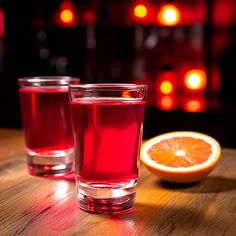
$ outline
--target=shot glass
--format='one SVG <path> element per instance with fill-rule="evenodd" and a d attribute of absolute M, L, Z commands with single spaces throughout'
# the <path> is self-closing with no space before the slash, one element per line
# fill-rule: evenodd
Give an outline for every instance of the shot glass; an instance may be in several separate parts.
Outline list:
<path fill-rule="evenodd" d="M 28 165 L 28 172 L 33 175 L 54 176 L 60 176 L 72 170 L 73 164 L 73 139 L 70 112 L 70 105 L 68 89 L 68 84 L 78 84 L 80 80 L 77 78 L 62 76 L 47 76 L 43 77 L 27 77 L 18 79 L 23 128 L 24 128 L 25 141 Z"/>
<path fill-rule="evenodd" d="M 80 208 L 88 212 L 95 213 L 114 213 L 132 211 L 135 199 L 135 188 L 137 183 L 139 164 L 140 146 L 141 148 L 144 114 L 146 102 L 147 90 L 147 85 L 121 84 L 86 84 L 84 85 L 70 85 L 69 87 L 74 144 L 74 151 L 77 195 Z"/>

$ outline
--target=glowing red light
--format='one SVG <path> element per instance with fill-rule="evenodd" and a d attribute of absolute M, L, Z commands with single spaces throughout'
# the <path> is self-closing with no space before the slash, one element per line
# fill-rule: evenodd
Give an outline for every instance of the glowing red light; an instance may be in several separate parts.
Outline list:
<path fill-rule="evenodd" d="M 130 7 L 130 14 L 134 21 L 135 22 L 141 24 L 152 24 L 155 20 L 156 8 L 155 4 L 151 3 L 151 1 L 145 0 L 136 0 L 134 6 L 133 4 L 131 9 Z"/>
<path fill-rule="evenodd" d="M 161 24 L 167 26 L 174 26 L 178 24 L 180 22 L 181 18 L 181 13 L 180 9 L 176 6 L 172 4 L 164 4 L 160 9 L 157 15 L 157 21 Z"/>
<path fill-rule="evenodd" d="M 188 112 L 201 112 L 205 110 L 206 108 L 206 102 L 205 97 L 201 96 L 197 96 L 199 97 L 184 98 L 183 101 L 183 109 Z"/>
<path fill-rule="evenodd" d="M 1 39 L 4 35 L 4 13 L 3 9 L 0 8 L 0 37 Z"/>
<path fill-rule="evenodd" d="M 62 2 L 59 8 L 59 10 L 57 14 L 57 21 L 60 26 L 67 27 L 72 27 L 76 25 L 77 21 L 77 14 L 74 7 L 73 3 L 69 1 L 64 1 L 66 2 Z"/>
<path fill-rule="evenodd" d="M 70 10 L 66 9 L 64 10 L 60 13 L 60 17 L 61 21 L 65 23 L 66 24 L 71 23 L 73 21 L 74 15 L 72 11 Z"/>
<path fill-rule="evenodd" d="M 84 20 L 86 24 L 90 24 L 90 25 L 95 23 L 96 21 L 96 16 L 94 12 L 90 10 L 88 10 L 84 12 L 83 17 Z"/>
<path fill-rule="evenodd" d="M 140 5 L 136 5 L 134 8 L 134 15 L 138 18 L 145 18 L 147 16 L 148 10 L 146 6 L 142 4 L 138 4 Z"/>
<path fill-rule="evenodd" d="M 175 73 L 171 71 L 164 71 L 166 72 L 162 72 L 158 77 L 157 75 L 157 79 L 156 88 L 157 92 L 165 95 L 169 95 L 175 93 L 177 89 L 177 78 Z"/>
<path fill-rule="evenodd" d="M 163 95 L 165 96 L 159 96 L 158 99 L 158 107 L 162 110 L 170 111 L 171 110 L 175 109 L 176 105 L 176 97 L 168 95 Z"/>
<path fill-rule="evenodd" d="M 186 73 L 184 79 L 184 84 L 185 90 L 190 91 L 202 92 L 206 90 L 207 83 L 207 79 L 206 72 L 203 70 L 197 69 L 193 69 L 195 70 L 191 70 Z"/>
<path fill-rule="evenodd" d="M 172 85 L 171 81 L 166 80 L 162 82 L 160 86 L 160 89 L 162 93 L 167 95 L 172 93 L 173 91 L 173 83 Z"/>

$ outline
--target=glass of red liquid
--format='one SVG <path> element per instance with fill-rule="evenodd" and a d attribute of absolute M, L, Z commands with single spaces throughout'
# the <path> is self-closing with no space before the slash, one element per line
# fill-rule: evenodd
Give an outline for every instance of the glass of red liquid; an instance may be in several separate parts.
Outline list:
<path fill-rule="evenodd" d="M 68 84 L 78 84 L 80 80 L 78 78 L 74 78 L 63 76 L 46 76 L 44 77 L 28 77 L 18 79 L 23 127 L 24 129 L 26 150 L 27 154 L 28 168 L 29 173 L 33 175 L 39 175 L 55 177 L 63 175 L 71 171 L 73 166 L 73 139 L 70 112 L 70 105 L 68 89 Z"/>
<path fill-rule="evenodd" d="M 74 145 L 74 151 L 77 193 L 80 208 L 88 212 L 97 213 L 110 213 L 127 212 L 132 211 L 135 199 L 135 187 L 137 183 L 139 163 L 140 150 L 142 139 L 142 132 L 147 93 L 147 85 L 123 84 L 82 84 L 80 85 L 70 85 L 69 87 Z"/>

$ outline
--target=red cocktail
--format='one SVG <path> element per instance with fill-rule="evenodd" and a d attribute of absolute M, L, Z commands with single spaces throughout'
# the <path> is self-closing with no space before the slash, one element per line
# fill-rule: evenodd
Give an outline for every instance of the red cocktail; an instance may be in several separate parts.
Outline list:
<path fill-rule="evenodd" d="M 73 82 L 78 83 L 79 79 L 65 79 L 63 84 L 63 78 L 58 78 L 52 77 L 55 79 L 23 79 L 19 80 L 20 86 L 20 97 L 22 117 L 25 136 L 25 140 L 28 157 L 28 162 L 29 172 L 33 174 L 50 174 L 55 175 L 62 174 L 72 169 L 72 156 L 73 144 L 71 126 L 70 107 L 69 103 L 68 84 Z"/>
<path fill-rule="evenodd" d="M 76 175 L 79 199 L 81 208 L 87 211 L 98 212 L 109 212 L 124 211 L 132 207 L 135 195 L 135 187 L 138 175 L 139 155 L 142 136 L 142 130 L 145 106 L 146 102 L 146 86 L 126 85 L 109 85 L 90 85 L 70 86 L 71 100 L 71 112 L 74 135 L 75 153 Z"/>
<path fill-rule="evenodd" d="M 72 101 L 71 105 L 74 128 L 75 140 L 79 140 L 75 144 L 75 149 L 79 151 L 80 155 L 76 155 L 75 160 L 78 164 L 78 178 L 81 182 L 96 183 L 96 182 L 110 184 L 122 182 L 128 182 L 137 178 L 138 174 L 138 167 L 137 156 L 139 155 L 140 135 L 142 131 L 142 125 L 144 113 L 145 103 L 144 101 L 131 101 L 125 100 L 123 101 L 103 100 L 92 101 L 79 99 Z"/>

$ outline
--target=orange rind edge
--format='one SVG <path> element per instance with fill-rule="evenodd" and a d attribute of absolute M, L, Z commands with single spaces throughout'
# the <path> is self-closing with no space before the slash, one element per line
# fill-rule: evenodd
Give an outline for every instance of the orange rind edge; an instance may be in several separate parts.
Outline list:
<path fill-rule="evenodd" d="M 141 156 L 140 154 L 141 161 L 147 168 L 150 172 L 156 175 L 162 180 L 175 183 L 189 183 L 198 181 L 204 178 L 205 177 L 215 168 L 219 161 L 221 156 L 221 147 L 218 141 L 215 140 L 215 139 L 208 135 L 202 133 L 189 131 L 178 131 L 174 132 L 171 132 L 159 135 L 148 140 L 143 143 L 141 149 Z M 188 135 L 192 136 L 193 134 L 197 137 L 201 137 L 205 139 L 205 137 L 208 141 L 210 140 L 212 145 L 214 145 L 215 151 L 211 160 L 211 161 L 203 163 L 198 165 L 193 168 L 165 168 L 167 167 L 162 168 L 162 166 L 158 165 L 153 166 L 150 162 L 150 160 L 147 160 L 147 156 L 145 157 L 144 158 L 143 152 L 143 148 L 149 143 L 154 141 L 158 138 L 159 139 L 163 139 L 172 135 L 181 135 L 181 133 L 184 137 L 184 135 Z"/>

